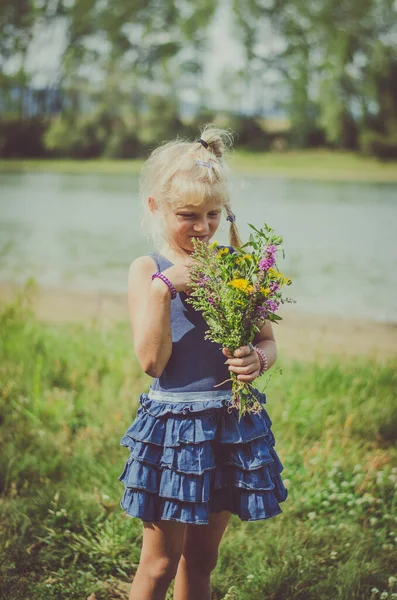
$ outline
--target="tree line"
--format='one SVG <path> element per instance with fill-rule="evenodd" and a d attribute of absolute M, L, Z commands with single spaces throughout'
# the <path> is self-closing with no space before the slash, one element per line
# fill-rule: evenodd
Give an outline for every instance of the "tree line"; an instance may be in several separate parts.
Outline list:
<path fill-rule="evenodd" d="M 31 152 L 76 156 L 140 156 L 151 145 L 175 135 L 195 135 L 199 124 L 208 119 L 218 120 L 237 131 L 241 146 L 258 150 L 273 148 L 326 146 L 336 148 L 357 150 L 383 158 L 397 158 L 397 5 L 393 0 L 161 0 L 22 0 L 12 3 L 8 0 L 0 0 L 0 84 L 4 106 L 0 124 L 0 155 L 19 153 L 19 138 L 32 141 Z M 29 50 L 37 33 L 61 23 L 66 40 L 55 82 L 66 99 L 57 118 L 23 119 L 23 105 L 11 97 L 11 89 L 29 87 L 31 77 L 26 67 Z M 204 77 L 208 31 L 219 8 L 231 10 L 235 35 L 239 38 L 244 59 L 244 68 L 223 73 L 220 80 L 229 101 L 222 111 L 214 111 L 208 103 Z M 268 131 L 262 119 L 265 97 L 271 88 L 273 107 L 285 113 L 291 127 L 286 131 Z M 196 113 L 188 120 L 180 116 L 181 93 L 188 91 L 196 96 Z M 236 107 L 249 90 L 257 112 L 249 117 L 237 113 Z M 19 58 L 19 69 L 11 75 L 7 71 L 8 60 Z"/>

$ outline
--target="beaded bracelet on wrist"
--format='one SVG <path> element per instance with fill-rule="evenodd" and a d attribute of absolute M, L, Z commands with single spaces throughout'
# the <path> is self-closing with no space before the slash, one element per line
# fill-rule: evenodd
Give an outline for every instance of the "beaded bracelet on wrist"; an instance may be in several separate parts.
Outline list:
<path fill-rule="evenodd" d="M 259 347 L 255 346 L 255 349 L 258 355 L 260 361 L 261 367 L 260 366 L 259 376 L 263 375 L 265 371 L 269 369 L 268 360 L 266 354 Z"/>
<path fill-rule="evenodd" d="M 163 281 L 168 287 L 171 293 L 171 298 L 174 299 L 176 298 L 177 294 L 176 290 L 174 286 L 170 280 L 162 273 L 161 272 L 157 272 L 152 275 L 152 279 L 153 281 L 156 277 L 157 278 Z"/>

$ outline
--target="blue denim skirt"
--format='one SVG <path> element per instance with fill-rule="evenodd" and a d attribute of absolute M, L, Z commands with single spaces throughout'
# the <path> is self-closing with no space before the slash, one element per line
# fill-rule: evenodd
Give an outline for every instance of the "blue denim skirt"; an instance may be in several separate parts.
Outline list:
<path fill-rule="evenodd" d="M 191 524 L 208 524 L 210 512 L 229 511 L 245 521 L 262 520 L 272 517 L 282 512 L 279 503 L 287 499 L 288 492 L 280 476 L 283 466 L 274 448 L 275 439 L 271 429 L 272 422 L 265 408 L 266 395 L 256 391 L 263 410 L 255 414 L 246 414 L 239 419 L 238 411 L 230 406 L 231 391 L 179 392 L 150 391 L 140 396 L 140 405 L 135 419 L 119 443 L 129 449 L 129 456 L 119 479 L 124 485 L 124 493 L 120 504 L 128 515 L 150 522 L 170 520 Z"/>

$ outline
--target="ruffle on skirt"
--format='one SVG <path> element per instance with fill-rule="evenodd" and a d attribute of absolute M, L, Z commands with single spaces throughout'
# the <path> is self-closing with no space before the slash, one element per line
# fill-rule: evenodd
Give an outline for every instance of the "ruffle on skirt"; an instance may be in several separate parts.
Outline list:
<path fill-rule="evenodd" d="M 227 510 L 246 521 L 266 519 L 283 512 L 278 504 L 286 500 L 288 493 L 280 476 L 283 466 L 274 448 L 275 439 L 271 429 L 272 422 L 265 408 L 266 396 L 257 392 L 262 408 L 260 414 L 245 414 L 239 422 L 238 411 L 229 407 L 230 400 L 217 397 L 209 400 L 197 401 L 191 402 L 187 393 L 185 403 L 152 399 L 145 393 L 140 396 L 140 405 L 135 419 L 119 443 L 129 449 L 130 453 L 123 470 L 118 479 L 124 483 L 124 493 L 120 504 L 127 514 L 151 522 L 170 520 L 193 524 L 208 524 L 210 513 Z"/>

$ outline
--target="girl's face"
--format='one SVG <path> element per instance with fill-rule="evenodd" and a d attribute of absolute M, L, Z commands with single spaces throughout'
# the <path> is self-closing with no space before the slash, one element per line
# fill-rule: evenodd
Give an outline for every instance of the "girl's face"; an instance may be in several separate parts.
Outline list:
<path fill-rule="evenodd" d="M 208 200 L 199 205 L 185 205 L 181 207 L 170 208 L 165 215 L 165 224 L 169 242 L 173 245 L 189 252 L 193 252 L 192 238 L 197 238 L 204 242 L 209 242 L 219 227 L 222 211 L 222 205 L 213 200 Z"/>

